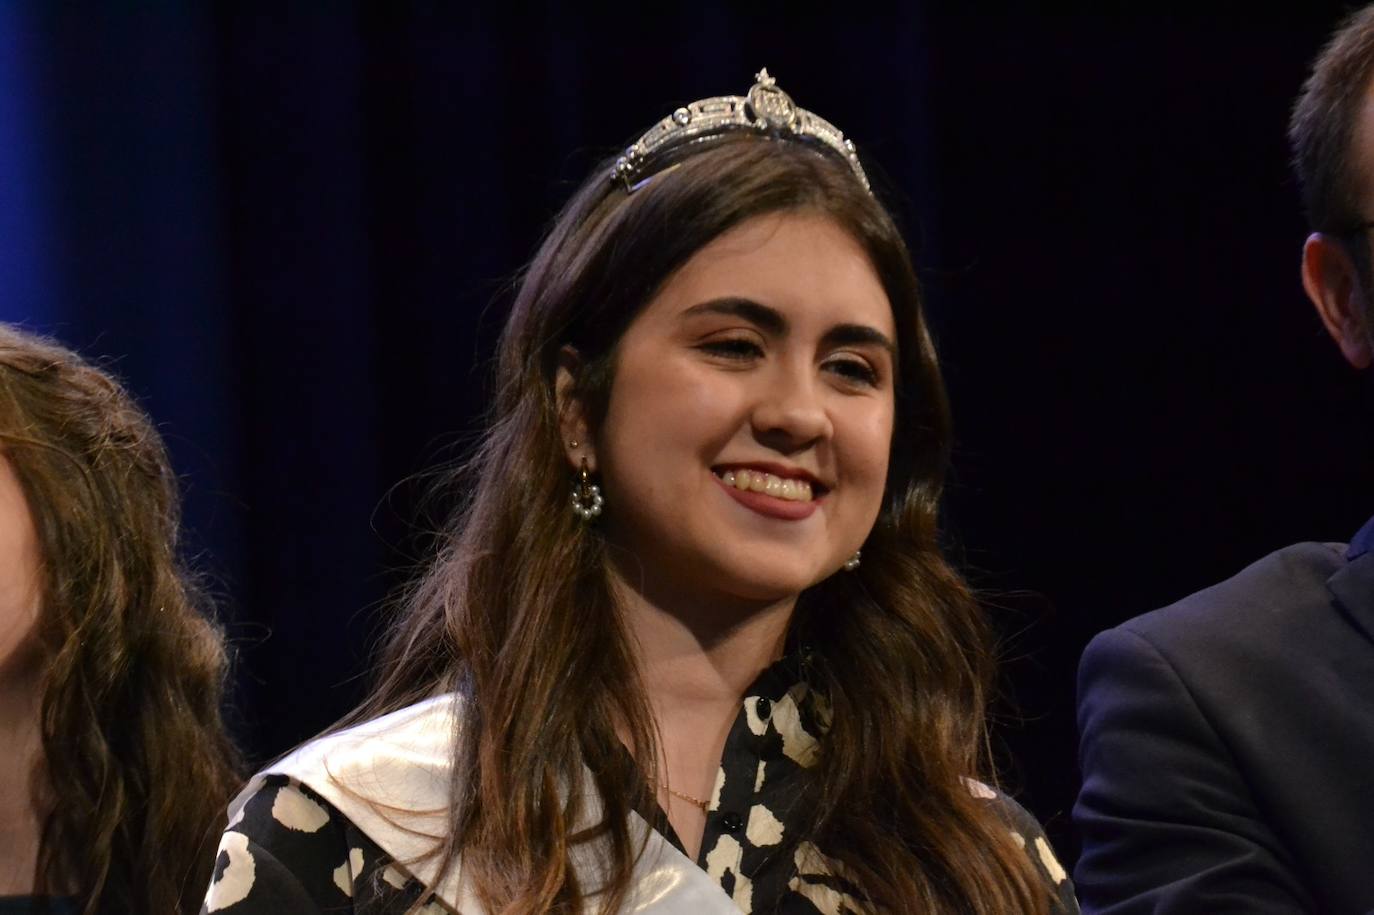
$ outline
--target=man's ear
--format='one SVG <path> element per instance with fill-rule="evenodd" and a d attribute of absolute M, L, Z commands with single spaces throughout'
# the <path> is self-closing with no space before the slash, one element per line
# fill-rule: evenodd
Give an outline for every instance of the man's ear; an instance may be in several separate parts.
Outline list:
<path fill-rule="evenodd" d="M 1302 269 L 1303 285 L 1329 333 L 1336 342 L 1346 360 L 1357 369 L 1368 368 L 1374 361 L 1374 349 L 1371 345 L 1369 321 L 1369 293 L 1351 256 L 1339 239 L 1322 233 L 1313 233 L 1307 240 L 1303 248 Z"/>
<path fill-rule="evenodd" d="M 566 345 L 559 350 L 555 380 L 555 394 L 562 445 L 569 464 L 575 470 L 580 469 L 581 463 L 585 457 L 590 472 L 596 472 L 596 456 L 584 401 L 578 393 L 578 382 L 586 368 L 576 348 Z"/>

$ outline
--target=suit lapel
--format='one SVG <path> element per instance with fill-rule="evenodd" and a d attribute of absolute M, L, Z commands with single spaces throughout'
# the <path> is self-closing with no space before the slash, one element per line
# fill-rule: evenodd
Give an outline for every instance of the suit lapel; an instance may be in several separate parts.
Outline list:
<path fill-rule="evenodd" d="M 1355 557 L 1327 580 L 1327 588 L 1350 619 L 1370 640 L 1374 642 L 1374 552 L 1363 552 Z"/>

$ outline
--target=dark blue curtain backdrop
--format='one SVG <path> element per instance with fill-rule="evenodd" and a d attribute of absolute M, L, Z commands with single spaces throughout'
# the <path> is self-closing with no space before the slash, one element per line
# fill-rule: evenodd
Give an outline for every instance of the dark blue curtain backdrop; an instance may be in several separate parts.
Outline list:
<path fill-rule="evenodd" d="M 189 544 L 216 586 L 237 650 L 235 720 L 254 758 L 264 760 L 327 725 L 358 699 L 383 602 L 421 555 L 420 473 L 462 453 L 485 402 L 486 361 L 502 317 L 503 293 L 560 203 L 595 162 L 685 99 L 744 91 L 764 63 L 800 103 L 834 119 L 875 163 L 918 252 L 960 432 L 948 511 L 951 548 L 990 605 L 1010 646 L 998 730 L 1014 784 L 1072 858 L 1067 812 L 1076 789 L 1072 700 L 1075 660 L 1092 633 L 1214 581 L 1291 540 L 1347 538 L 1374 508 L 1374 437 L 1362 384 L 1343 365 L 1303 298 L 1296 269 L 1304 228 L 1286 161 L 1284 122 L 1306 66 L 1343 6 L 1316 2 L 1278 14 L 1110 14 L 1084 7 L 972 13 L 962 4 L 790 8 L 705 2 L 613 17 L 564 6 L 302 4 L 262 11 L 235 4 L 0 5 L 0 318 L 51 333 L 118 370 L 158 420 L 185 480 Z"/>

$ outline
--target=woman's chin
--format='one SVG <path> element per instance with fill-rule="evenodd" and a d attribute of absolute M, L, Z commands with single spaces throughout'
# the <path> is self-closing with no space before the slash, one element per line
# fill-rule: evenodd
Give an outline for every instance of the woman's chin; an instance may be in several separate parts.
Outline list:
<path fill-rule="evenodd" d="M 761 604 L 774 604 L 794 601 L 803 592 L 828 576 L 824 569 L 812 564 L 771 564 L 759 562 L 746 567 L 732 566 L 721 568 L 710 574 L 703 574 L 700 580 L 713 582 L 716 590 L 742 601 Z"/>

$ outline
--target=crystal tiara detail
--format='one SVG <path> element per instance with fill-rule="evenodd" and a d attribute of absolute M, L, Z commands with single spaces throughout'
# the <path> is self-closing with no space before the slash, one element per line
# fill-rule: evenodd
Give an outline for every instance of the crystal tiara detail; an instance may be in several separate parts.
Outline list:
<path fill-rule="evenodd" d="M 819 116 L 796 105 L 764 67 L 756 76 L 756 82 L 745 97 L 724 96 L 701 99 L 679 108 L 649 129 L 617 159 L 610 176 L 611 180 L 621 182 L 628 192 L 662 169 L 672 154 L 714 141 L 725 134 L 748 131 L 779 138 L 819 144 L 843 159 L 866 190 L 871 191 L 868 179 L 859 161 L 855 146 L 833 125 Z"/>

